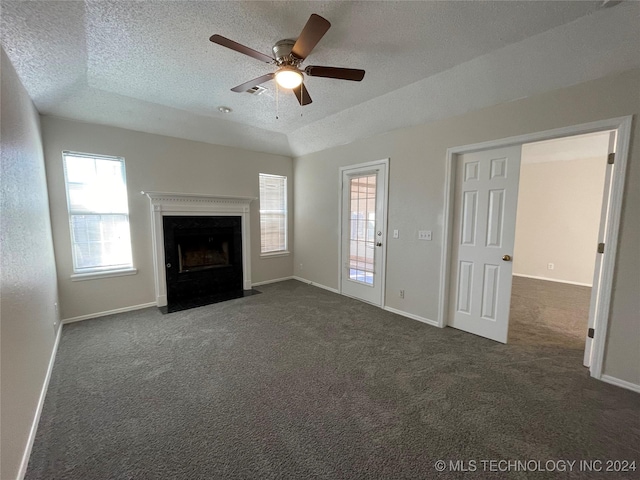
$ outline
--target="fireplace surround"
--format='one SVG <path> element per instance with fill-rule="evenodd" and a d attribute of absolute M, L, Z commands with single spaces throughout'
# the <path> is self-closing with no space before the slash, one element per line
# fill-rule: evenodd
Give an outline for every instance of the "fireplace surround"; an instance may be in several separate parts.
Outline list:
<path fill-rule="evenodd" d="M 158 307 L 168 306 L 167 278 L 175 272 L 192 273 L 198 278 L 198 274 L 220 270 L 236 268 L 235 280 L 242 290 L 251 290 L 251 280 L 250 231 L 249 227 L 250 211 L 250 203 L 256 198 L 229 196 L 151 192 L 143 192 L 151 201 L 152 236 L 154 260 L 155 293 Z M 177 244 L 180 248 L 170 262 L 165 256 L 165 224 L 169 225 L 177 217 L 181 217 L 186 222 L 177 232 Z M 220 227 L 217 234 L 210 227 Z M 201 217 L 192 219 L 191 223 L 187 217 Z M 199 232 L 193 226 L 202 227 Z M 228 284 L 221 288 L 230 288 Z"/>
<path fill-rule="evenodd" d="M 174 311 L 182 306 L 194 304 L 201 304 L 204 299 L 218 298 L 227 294 L 237 295 L 243 293 L 242 243 L 241 220 L 239 216 L 163 216 L 166 282 L 169 311 Z"/>

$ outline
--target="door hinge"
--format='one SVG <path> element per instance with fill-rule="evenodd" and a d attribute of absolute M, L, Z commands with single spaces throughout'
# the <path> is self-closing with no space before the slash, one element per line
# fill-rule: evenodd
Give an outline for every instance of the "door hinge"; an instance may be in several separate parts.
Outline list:
<path fill-rule="evenodd" d="M 610 153 L 608 154 L 607 163 L 610 164 L 614 164 L 615 154 L 616 153 Z"/>
<path fill-rule="evenodd" d="M 588 331 L 588 338 L 592 338 L 593 340 L 595 332 L 594 328 L 589 328 Z"/>
<path fill-rule="evenodd" d="M 604 253 L 605 245 L 604 243 L 599 243 L 598 245 L 597 252 L 601 254 Z"/>

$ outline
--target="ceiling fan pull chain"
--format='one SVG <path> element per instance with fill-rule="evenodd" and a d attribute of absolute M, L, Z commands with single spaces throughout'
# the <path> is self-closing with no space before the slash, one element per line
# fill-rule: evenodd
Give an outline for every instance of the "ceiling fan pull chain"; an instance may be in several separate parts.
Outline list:
<path fill-rule="evenodd" d="M 276 81 L 276 120 L 280 119 L 279 118 L 279 87 Z"/>

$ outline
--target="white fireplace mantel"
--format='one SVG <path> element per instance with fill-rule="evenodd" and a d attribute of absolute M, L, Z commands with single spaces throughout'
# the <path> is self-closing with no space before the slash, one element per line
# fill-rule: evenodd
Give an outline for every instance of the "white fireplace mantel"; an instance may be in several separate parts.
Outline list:
<path fill-rule="evenodd" d="M 163 221 L 162 217 L 166 215 L 175 216 L 241 216 L 242 240 L 243 288 L 247 290 L 251 289 L 251 277 L 250 232 L 249 228 L 250 218 L 250 203 L 257 198 L 250 197 L 154 192 L 144 191 L 140 193 L 147 196 L 151 202 L 152 236 L 154 255 L 154 266 L 156 299 L 158 307 L 167 305 L 167 293 L 165 267 Z"/>

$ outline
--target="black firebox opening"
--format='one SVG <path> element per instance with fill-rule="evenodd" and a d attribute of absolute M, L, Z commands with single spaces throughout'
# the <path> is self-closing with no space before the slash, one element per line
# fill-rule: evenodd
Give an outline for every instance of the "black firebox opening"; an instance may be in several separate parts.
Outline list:
<path fill-rule="evenodd" d="M 165 251 L 168 312 L 175 311 L 187 303 L 205 304 L 200 300 L 233 294 L 242 296 L 243 286 L 241 216 L 163 216 L 163 225 Z"/>
<path fill-rule="evenodd" d="M 233 244 L 233 233 L 232 229 L 225 229 L 229 232 L 218 232 L 215 234 L 207 235 L 199 234 L 187 236 L 178 236 L 177 241 L 179 267 L 179 273 L 185 273 L 214 268 L 227 266 L 231 264 L 230 250 Z"/>

